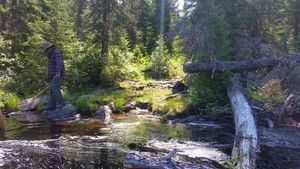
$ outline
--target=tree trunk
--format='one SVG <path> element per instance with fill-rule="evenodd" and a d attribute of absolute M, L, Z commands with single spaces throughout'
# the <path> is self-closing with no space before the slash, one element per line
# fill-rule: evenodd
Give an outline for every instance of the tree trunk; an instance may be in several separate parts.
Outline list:
<path fill-rule="evenodd" d="M 300 55 L 287 55 L 289 56 L 285 56 L 278 58 L 266 58 L 248 61 L 220 61 L 208 63 L 199 64 L 195 63 L 189 64 L 185 64 L 183 68 L 184 72 L 191 73 L 196 73 L 213 71 L 217 72 L 234 71 L 238 71 L 236 72 L 247 70 L 255 70 L 261 68 L 273 67 L 281 63 L 300 62 Z"/>
<path fill-rule="evenodd" d="M 17 16 L 18 17 L 16 13 L 16 10 L 13 10 L 12 13 L 12 17 L 10 23 L 10 31 L 12 34 L 16 34 L 17 28 L 18 20 Z M 18 43 L 16 38 L 15 36 L 12 40 L 11 51 L 11 56 L 13 56 L 14 57 L 17 52 L 17 43 Z M 18 1 L 16 0 L 12 0 L 11 3 L 12 8 L 16 8 L 18 4 Z"/>
<path fill-rule="evenodd" d="M 293 22 L 294 26 L 294 36 L 296 37 L 300 35 L 300 2 L 299 0 L 295 0 L 293 6 L 293 10 L 294 24 Z"/>
<path fill-rule="evenodd" d="M 104 63 L 108 62 L 107 61 L 107 57 L 109 49 L 109 33 L 110 25 L 109 21 L 111 9 L 111 0 L 104 0 L 103 9 L 102 20 L 103 24 L 102 35 L 102 46 L 101 55 L 104 60 Z"/>
<path fill-rule="evenodd" d="M 78 7 L 76 19 L 76 32 L 78 37 L 81 38 L 82 38 L 82 16 L 81 16 L 83 13 L 84 6 L 85 0 L 77 0 L 77 7 Z"/>
<path fill-rule="evenodd" d="M 0 12 L 0 28 L 1 30 L 5 30 L 6 20 L 6 14 L 2 12 L 1 14 Z M 6 6 L 6 0 L 2 0 L 4 1 L 1 1 L 0 5 L 2 5 L 2 6 L 5 10 Z"/>
<path fill-rule="evenodd" d="M 252 111 L 249 105 L 247 100 L 243 94 L 241 90 L 241 85 L 238 78 L 236 76 L 232 83 L 228 88 L 227 93 L 230 100 L 232 109 L 233 111 L 236 131 L 235 136 L 234 146 L 232 152 L 232 159 L 238 159 L 237 169 L 254 169 L 256 166 L 256 159 L 257 155 L 256 154 L 258 150 L 258 142 L 257 131 Z"/>
<path fill-rule="evenodd" d="M 42 8 L 42 10 L 44 13 L 48 13 L 49 11 L 49 9 L 46 4 L 45 0 L 39 0 L 40 5 Z M 42 17 L 43 19 L 47 19 L 43 16 Z"/>

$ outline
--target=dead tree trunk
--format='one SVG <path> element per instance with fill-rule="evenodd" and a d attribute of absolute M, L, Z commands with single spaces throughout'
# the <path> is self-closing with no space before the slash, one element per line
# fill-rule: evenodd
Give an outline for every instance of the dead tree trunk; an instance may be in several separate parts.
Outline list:
<path fill-rule="evenodd" d="M 289 55 L 287 56 L 283 56 L 279 58 L 266 58 L 248 61 L 220 61 L 208 63 L 199 64 L 195 63 L 189 64 L 185 64 L 183 68 L 185 72 L 190 73 L 209 72 L 213 71 L 217 72 L 232 71 L 236 71 L 236 72 L 248 70 L 255 70 L 260 68 L 264 68 L 271 67 L 278 65 L 280 63 L 300 62 L 300 55 Z"/>
<path fill-rule="evenodd" d="M 232 158 L 237 158 L 238 160 L 237 169 L 254 169 L 256 165 L 256 155 L 258 148 L 258 140 L 257 131 L 252 111 L 249 105 L 247 100 L 243 94 L 241 90 L 241 85 L 238 78 L 236 76 L 232 83 L 227 90 L 227 94 L 230 100 L 233 112 L 235 124 L 236 131 L 235 136 L 234 146 L 232 152 Z"/>
<path fill-rule="evenodd" d="M 227 94 L 230 100 L 233 112 L 235 124 L 236 131 L 234 145 L 232 153 L 232 158 L 237 158 L 238 160 L 237 169 L 254 169 L 256 166 L 256 160 L 258 148 L 258 139 L 256 126 L 252 112 L 247 100 L 243 94 L 241 90 L 241 85 L 237 76 L 235 76 L 232 83 L 227 90 Z M 222 61 L 210 63 L 196 64 L 186 64 L 183 68 L 185 72 L 190 73 L 212 72 L 237 71 L 253 70 L 261 68 L 272 67 L 282 63 L 300 62 L 300 55 L 290 55 L 286 56 L 283 56 L 279 58 L 266 58 L 250 61 Z"/>

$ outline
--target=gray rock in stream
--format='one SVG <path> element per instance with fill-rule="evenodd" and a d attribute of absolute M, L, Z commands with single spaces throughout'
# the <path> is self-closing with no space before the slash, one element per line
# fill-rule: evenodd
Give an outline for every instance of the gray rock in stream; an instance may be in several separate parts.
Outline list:
<path fill-rule="evenodd" d="M 29 98 L 23 101 L 18 105 L 19 111 L 23 112 L 26 111 L 34 110 L 36 109 L 38 104 L 43 103 L 47 103 L 49 98 L 46 94 L 45 96 L 42 96 L 34 98 Z"/>
<path fill-rule="evenodd" d="M 225 168 L 223 167 L 215 161 L 211 161 L 206 159 L 191 159 L 183 157 L 184 156 L 177 155 L 170 159 L 165 158 L 165 155 L 161 153 L 159 154 L 148 152 L 144 152 L 130 151 L 125 157 L 124 163 L 124 167 L 130 169 L 221 169 Z"/>
<path fill-rule="evenodd" d="M 209 159 L 213 161 L 223 161 L 228 160 L 231 158 L 230 157 L 216 148 L 210 147 L 210 145 L 207 145 L 203 143 L 201 143 L 189 141 L 178 143 L 180 142 L 174 141 L 164 142 L 156 140 L 152 140 L 148 142 L 148 147 L 150 147 L 157 150 L 157 151 L 166 152 L 173 149 L 177 149 L 177 154 L 191 158 L 202 158 Z"/>
<path fill-rule="evenodd" d="M 111 102 L 110 104 L 103 106 L 100 107 L 98 111 L 94 114 L 94 118 L 101 120 L 103 120 L 107 122 L 107 121 L 111 121 L 112 120 L 111 115 L 115 110 L 115 107 L 114 102 Z"/>
<path fill-rule="evenodd" d="M 193 142 L 184 142 L 180 143 L 176 141 L 163 142 L 156 140 L 150 140 L 148 144 L 140 149 L 140 150 L 145 152 L 130 151 L 126 156 L 124 163 L 125 168 L 140 169 L 220 169 L 225 168 L 219 164 L 219 161 L 225 161 L 230 159 L 230 157 L 224 153 L 219 150 L 203 143 Z"/>
<path fill-rule="evenodd" d="M 69 104 L 61 108 L 49 111 L 44 111 L 44 115 L 49 119 L 47 120 L 54 121 L 64 121 L 75 120 L 75 116 L 77 111 L 76 107 L 72 106 L 74 105 Z"/>

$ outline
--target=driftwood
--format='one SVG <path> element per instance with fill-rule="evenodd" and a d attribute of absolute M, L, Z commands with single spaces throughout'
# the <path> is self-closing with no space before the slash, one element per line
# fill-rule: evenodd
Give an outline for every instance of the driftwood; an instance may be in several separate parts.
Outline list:
<path fill-rule="evenodd" d="M 227 94 L 230 100 L 232 109 L 233 111 L 236 131 L 234 145 L 232 152 L 232 158 L 237 158 L 238 160 L 237 169 L 252 169 L 256 167 L 256 154 L 258 150 L 258 140 L 257 131 L 254 119 L 251 108 L 249 105 L 247 100 L 243 94 L 241 90 L 241 86 L 239 81 L 237 77 L 235 77 L 232 83 L 227 90 Z"/>
<path fill-rule="evenodd" d="M 195 63 L 189 64 L 185 64 L 183 67 L 184 72 L 191 73 L 209 72 L 213 71 L 217 72 L 232 71 L 238 72 L 240 71 L 251 70 L 255 70 L 260 68 L 264 68 L 273 67 L 281 63 L 283 63 L 300 62 L 300 55 L 287 55 L 289 56 L 284 56 L 277 58 L 264 58 L 255 60 L 247 61 L 219 61 L 207 63 L 199 64 Z"/>

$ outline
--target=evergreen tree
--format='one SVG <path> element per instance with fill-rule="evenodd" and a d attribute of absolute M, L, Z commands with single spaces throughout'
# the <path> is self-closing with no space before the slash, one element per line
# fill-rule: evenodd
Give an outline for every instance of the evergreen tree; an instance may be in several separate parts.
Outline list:
<path fill-rule="evenodd" d="M 148 0 L 141 0 L 140 6 L 141 10 L 141 11 L 137 25 L 139 30 L 141 31 L 141 42 L 145 48 L 146 47 L 147 47 L 147 51 L 144 51 L 144 53 L 149 53 L 152 51 L 149 49 L 153 34 L 153 30 L 151 25 L 151 21 L 154 10 L 153 9 L 153 4 Z"/>

